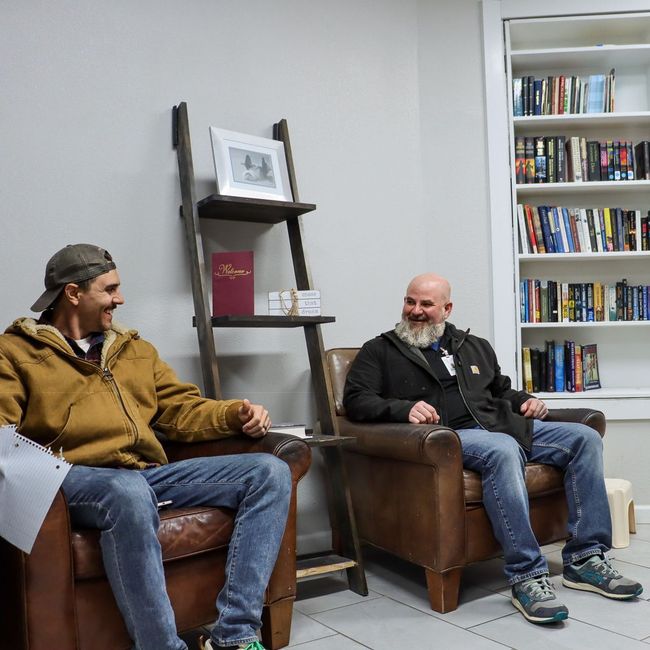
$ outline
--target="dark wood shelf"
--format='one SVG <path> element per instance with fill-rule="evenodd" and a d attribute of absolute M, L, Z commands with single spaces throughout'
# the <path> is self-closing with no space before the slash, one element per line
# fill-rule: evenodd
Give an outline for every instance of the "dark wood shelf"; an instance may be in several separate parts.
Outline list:
<path fill-rule="evenodd" d="M 301 203 L 249 198 L 213 194 L 201 200 L 197 204 L 199 218 L 205 218 L 258 223 L 277 224 L 317 209 L 314 204 Z"/>
<path fill-rule="evenodd" d="M 279 316 L 257 315 L 248 316 L 232 315 L 226 315 L 211 318 L 212 327 L 238 327 L 261 328 L 291 328 L 335 322 L 335 317 L 329 316 L 315 316 L 311 317 L 303 316 Z M 193 323 L 196 327 L 196 319 L 194 318 Z"/>
<path fill-rule="evenodd" d="M 356 562 L 350 558 L 346 558 L 331 552 L 321 554 L 315 554 L 307 556 L 298 557 L 296 569 L 296 578 L 302 578 L 325 574 L 358 566 Z"/>
<path fill-rule="evenodd" d="M 197 202 L 196 197 L 187 105 L 182 101 L 172 109 L 173 143 L 177 151 L 182 203 L 181 212 L 191 264 L 191 280 L 195 314 L 194 321 L 199 342 L 204 395 L 216 399 L 222 399 L 214 328 L 301 328 L 304 335 L 319 426 L 317 430 L 326 434 L 304 439 L 305 443 L 322 454 L 326 471 L 328 507 L 335 546 L 332 551 L 299 559 L 298 576 L 316 576 L 334 571 L 346 570 L 350 589 L 361 595 L 368 594 L 359 539 L 343 456 L 343 449 L 357 441 L 354 437 L 335 436 L 336 424 L 328 397 L 328 379 L 324 362 L 324 351 L 320 325 L 336 321 L 332 316 L 307 316 L 229 315 L 213 317 L 210 303 L 210 277 L 207 271 L 201 231 L 202 219 L 211 219 L 221 223 L 213 224 L 213 230 L 228 230 L 228 222 L 255 223 L 270 225 L 285 223 L 297 289 L 312 290 L 313 286 L 304 250 L 301 215 L 316 210 L 316 205 L 299 202 L 294 166 L 286 120 L 281 120 L 273 125 L 273 138 L 283 143 L 293 202 L 213 194 Z"/>

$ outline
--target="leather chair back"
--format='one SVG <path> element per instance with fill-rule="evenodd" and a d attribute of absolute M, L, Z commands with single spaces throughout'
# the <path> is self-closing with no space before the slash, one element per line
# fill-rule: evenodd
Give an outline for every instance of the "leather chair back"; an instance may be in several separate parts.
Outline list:
<path fill-rule="evenodd" d="M 352 363 L 359 351 L 359 348 L 334 348 L 326 351 L 326 365 L 330 374 L 332 393 L 332 399 L 337 417 L 346 415 L 343 403 L 343 397 L 346 378 Z"/>

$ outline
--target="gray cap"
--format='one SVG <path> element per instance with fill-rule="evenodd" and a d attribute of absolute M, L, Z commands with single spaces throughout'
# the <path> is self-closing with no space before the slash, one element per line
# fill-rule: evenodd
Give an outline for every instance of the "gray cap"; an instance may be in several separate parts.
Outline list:
<path fill-rule="evenodd" d="M 66 284 L 82 282 L 96 277 L 116 268 L 111 256 L 105 249 L 89 244 L 68 245 L 53 255 L 48 262 L 46 268 L 44 282 L 46 290 L 30 308 L 35 312 L 41 312 L 48 308 L 56 299 Z"/>

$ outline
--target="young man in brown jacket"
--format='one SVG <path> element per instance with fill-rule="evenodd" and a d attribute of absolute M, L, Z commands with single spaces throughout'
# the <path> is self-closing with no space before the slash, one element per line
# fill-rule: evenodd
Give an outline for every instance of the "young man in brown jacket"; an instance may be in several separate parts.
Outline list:
<path fill-rule="evenodd" d="M 190 442 L 242 434 L 254 437 L 264 436 L 271 424 L 267 410 L 246 400 L 212 400 L 201 397 L 196 386 L 181 382 L 152 346 L 135 332 L 113 323 L 113 311 L 124 302 L 118 272 L 110 254 L 96 245 L 74 244 L 60 250 L 47 262 L 44 292 L 31 309 L 41 313 L 40 319 L 18 318 L 0 338 L 0 424 L 16 424 L 22 434 L 59 452 L 74 465 L 62 484 L 74 524 L 99 529 L 105 569 L 117 603 L 137 650 L 186 650 L 186 644 L 177 636 L 172 609 L 166 591 L 158 536 L 158 502 L 170 500 L 178 507 L 197 505 L 223 506 L 238 510 L 228 558 L 226 583 L 217 599 L 219 617 L 205 648 L 262 648 L 257 639 L 264 592 L 275 562 L 288 511 L 291 483 L 288 465 L 270 454 L 251 454 L 193 459 L 169 464 L 153 428 L 170 438 Z"/>

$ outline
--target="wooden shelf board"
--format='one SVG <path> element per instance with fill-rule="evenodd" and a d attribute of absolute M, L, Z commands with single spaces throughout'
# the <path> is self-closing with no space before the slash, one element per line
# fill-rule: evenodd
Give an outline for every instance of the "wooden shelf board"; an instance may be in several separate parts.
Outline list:
<path fill-rule="evenodd" d="M 354 567 L 357 563 L 353 560 L 334 554 L 325 554 L 302 558 L 298 558 L 297 565 L 296 577 L 299 578 L 324 574 L 342 570 Z"/>
<path fill-rule="evenodd" d="M 335 317 L 329 316 L 315 316 L 311 317 L 254 315 L 250 316 L 232 315 L 226 315 L 224 316 L 212 317 L 212 327 L 238 327 L 261 328 L 291 328 L 335 322 Z M 196 320 L 194 317 L 192 325 L 196 326 Z"/>
<path fill-rule="evenodd" d="M 314 204 L 288 202 L 271 200 L 229 196 L 214 194 L 199 201 L 197 205 L 199 217 L 204 218 L 270 224 L 277 224 L 317 209 Z"/>

